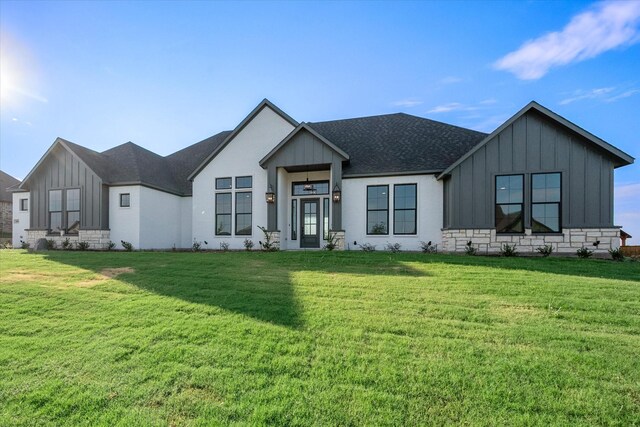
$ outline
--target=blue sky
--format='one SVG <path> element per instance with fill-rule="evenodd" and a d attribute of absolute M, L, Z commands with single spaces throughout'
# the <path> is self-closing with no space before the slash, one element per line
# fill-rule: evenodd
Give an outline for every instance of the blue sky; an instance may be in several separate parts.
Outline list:
<path fill-rule="evenodd" d="M 0 169 L 22 179 L 58 136 L 100 151 L 130 140 L 163 156 L 237 124 L 265 96 L 299 121 L 319 121 L 400 111 L 489 132 L 533 99 L 637 158 L 640 153 L 640 3 L 540 2 L 239 2 L 17 2 L 0 0 L 1 107 L 0 112 Z M 616 171 L 616 222 L 640 240 L 640 167 L 636 164 Z"/>

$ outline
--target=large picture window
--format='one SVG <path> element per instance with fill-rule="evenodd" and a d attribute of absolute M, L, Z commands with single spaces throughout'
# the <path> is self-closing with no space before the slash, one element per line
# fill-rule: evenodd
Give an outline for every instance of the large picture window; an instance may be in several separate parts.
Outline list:
<path fill-rule="evenodd" d="M 49 190 L 49 203 L 48 207 L 49 215 L 49 231 L 58 231 L 62 229 L 62 190 Z"/>
<path fill-rule="evenodd" d="M 216 214 L 215 235 L 231 235 L 231 221 L 232 201 L 232 197 L 231 193 L 216 193 L 216 203 L 215 210 Z"/>
<path fill-rule="evenodd" d="M 77 189 L 66 189 L 66 214 L 67 222 L 66 220 L 67 233 L 72 234 L 76 234 L 79 232 L 80 224 L 80 189 L 76 188 Z"/>
<path fill-rule="evenodd" d="M 235 192 L 236 200 L 235 229 L 235 235 L 251 235 L 252 223 L 252 192 Z"/>
<path fill-rule="evenodd" d="M 520 233 L 524 232 L 523 216 L 523 206 L 524 194 L 523 175 L 504 175 L 502 176 L 496 176 L 495 183 L 496 184 L 495 191 L 496 198 L 495 211 L 495 224 L 497 233 Z"/>
<path fill-rule="evenodd" d="M 394 186 L 394 234 L 416 234 L 416 218 L 417 196 L 417 184 L 400 184 Z"/>
<path fill-rule="evenodd" d="M 374 235 L 384 235 L 388 234 L 388 221 L 389 189 L 388 185 L 378 185 L 376 186 L 367 186 L 367 234 Z"/>
<path fill-rule="evenodd" d="M 531 185 L 532 189 L 531 196 L 531 224 L 533 233 L 556 233 L 561 231 L 560 217 L 561 207 L 561 173 L 545 173 L 543 174 L 532 174 L 532 180 Z"/>

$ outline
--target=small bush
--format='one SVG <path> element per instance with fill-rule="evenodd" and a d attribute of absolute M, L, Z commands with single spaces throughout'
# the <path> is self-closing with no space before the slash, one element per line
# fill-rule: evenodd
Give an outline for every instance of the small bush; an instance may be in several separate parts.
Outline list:
<path fill-rule="evenodd" d="M 593 251 L 585 247 L 582 247 L 576 251 L 578 257 L 583 258 L 589 258 L 593 255 Z"/>
<path fill-rule="evenodd" d="M 372 227 L 369 234 L 377 234 L 375 235 L 382 234 L 386 234 L 386 227 L 384 223 L 380 222 L 372 226 Z"/>
<path fill-rule="evenodd" d="M 73 249 L 72 244 L 69 238 L 67 238 L 63 241 L 62 242 L 62 249 L 65 250 L 71 250 Z"/>
<path fill-rule="evenodd" d="M 421 241 L 420 243 L 421 249 L 423 253 L 436 253 L 437 251 L 437 245 L 432 245 L 432 241 L 427 242 Z"/>
<path fill-rule="evenodd" d="M 85 251 L 85 250 L 89 249 L 89 243 L 85 241 L 81 241 L 76 243 L 76 248 L 81 251 Z"/>
<path fill-rule="evenodd" d="M 52 250 L 56 249 L 56 244 L 55 240 L 51 239 L 47 239 L 46 242 L 47 251 L 48 250 Z"/>
<path fill-rule="evenodd" d="M 553 247 L 550 245 L 545 245 L 541 247 L 539 247 L 536 249 L 538 253 L 539 253 L 544 257 L 548 257 L 553 251 Z"/>
<path fill-rule="evenodd" d="M 129 252 L 133 251 L 133 245 L 129 242 L 128 242 L 121 240 L 121 244 L 125 251 Z"/>
<path fill-rule="evenodd" d="M 397 253 L 400 252 L 401 248 L 401 244 L 400 243 L 396 243 L 392 244 L 393 243 L 387 243 L 386 245 L 386 249 L 391 252 L 393 253 Z"/>
<path fill-rule="evenodd" d="M 329 232 L 327 238 L 324 240 L 327 242 L 323 248 L 328 251 L 333 251 L 337 246 L 337 235 L 334 233 Z"/>
<path fill-rule="evenodd" d="M 225 252 L 229 250 L 229 246 L 230 246 L 228 242 L 221 242 L 220 245 L 220 249 Z"/>
<path fill-rule="evenodd" d="M 115 248 L 116 244 L 114 242 L 110 241 L 107 244 L 106 250 L 107 249 L 109 251 L 113 250 Z"/>
<path fill-rule="evenodd" d="M 622 252 L 621 247 L 614 249 L 609 249 L 608 251 L 610 255 L 614 261 L 623 261 L 624 259 L 624 255 Z"/>
<path fill-rule="evenodd" d="M 518 253 L 516 249 L 516 244 L 510 245 L 506 243 L 504 244 L 503 244 L 500 250 L 500 255 L 506 257 L 513 257 L 517 256 Z"/>
<path fill-rule="evenodd" d="M 472 246 L 472 242 L 470 239 L 465 246 L 465 254 L 468 255 L 473 256 L 477 254 L 477 250 L 476 248 Z"/>
<path fill-rule="evenodd" d="M 279 241 L 275 240 L 274 233 L 268 230 L 262 226 L 257 226 L 263 233 L 264 237 L 264 241 L 259 241 L 260 248 L 264 251 L 279 251 Z"/>
<path fill-rule="evenodd" d="M 29 249 L 30 247 L 30 243 L 26 242 L 22 240 L 20 240 L 20 248 L 23 249 Z"/>
<path fill-rule="evenodd" d="M 192 246 L 192 251 L 194 252 L 198 252 L 201 250 L 201 246 L 202 246 L 201 242 L 196 241 L 194 237 L 194 240 Z"/>
<path fill-rule="evenodd" d="M 376 250 L 376 245 L 375 245 L 368 243 L 363 243 L 365 244 L 358 245 L 362 251 L 367 252 L 372 252 Z"/>
<path fill-rule="evenodd" d="M 246 251 L 250 251 L 252 250 L 254 246 L 254 242 L 250 239 L 246 238 L 243 242 L 244 247 Z"/>

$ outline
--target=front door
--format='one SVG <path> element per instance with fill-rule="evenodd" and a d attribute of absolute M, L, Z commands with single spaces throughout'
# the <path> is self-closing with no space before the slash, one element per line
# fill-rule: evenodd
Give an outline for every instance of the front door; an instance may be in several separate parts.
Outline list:
<path fill-rule="evenodd" d="M 320 248 L 320 218 L 319 199 L 301 199 L 301 233 L 300 248 Z"/>

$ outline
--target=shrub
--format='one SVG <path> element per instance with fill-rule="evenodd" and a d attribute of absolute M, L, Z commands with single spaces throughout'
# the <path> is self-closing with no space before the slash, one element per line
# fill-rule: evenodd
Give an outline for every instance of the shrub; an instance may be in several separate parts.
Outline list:
<path fill-rule="evenodd" d="M 553 251 L 553 247 L 550 245 L 545 245 L 541 247 L 539 247 L 536 249 L 538 253 L 539 253 L 544 257 L 548 257 Z"/>
<path fill-rule="evenodd" d="M 423 253 L 436 253 L 437 251 L 437 245 L 432 245 L 432 241 L 427 242 L 421 241 L 420 244 Z"/>
<path fill-rule="evenodd" d="M 89 243 L 85 241 L 81 241 L 76 243 L 76 248 L 81 251 L 85 251 L 85 250 L 89 249 Z"/>
<path fill-rule="evenodd" d="M 248 239 L 248 238 L 244 240 L 243 244 L 246 251 L 251 251 L 254 246 L 254 242 L 250 239 Z"/>
<path fill-rule="evenodd" d="M 46 246 L 48 250 L 52 250 L 56 249 L 56 244 L 55 240 L 51 239 L 47 239 L 46 242 Z"/>
<path fill-rule="evenodd" d="M 517 256 L 518 253 L 516 249 L 516 244 L 510 245 L 506 243 L 504 244 L 503 244 L 500 250 L 500 255 L 502 256 L 509 257 L 513 257 Z"/>
<path fill-rule="evenodd" d="M 130 252 L 133 250 L 133 245 L 129 242 L 128 242 L 121 240 L 121 244 L 125 251 Z"/>
<path fill-rule="evenodd" d="M 472 246 L 472 242 L 470 239 L 465 246 L 465 253 L 468 255 L 472 256 L 476 255 L 477 251 L 477 249 L 476 248 Z"/>
<path fill-rule="evenodd" d="M 227 242 L 221 242 L 220 245 L 220 249 L 225 252 L 229 250 L 229 243 Z"/>
<path fill-rule="evenodd" d="M 376 250 L 376 245 L 375 245 L 368 243 L 363 243 L 365 244 L 358 245 L 362 251 L 367 252 L 372 252 Z"/>
<path fill-rule="evenodd" d="M 263 232 L 264 236 L 264 241 L 259 241 L 259 244 L 263 251 L 279 251 L 279 241 L 275 240 L 273 232 L 269 231 L 263 226 L 257 226 Z"/>
<path fill-rule="evenodd" d="M 26 242 L 22 240 L 20 240 L 20 248 L 23 249 L 29 249 L 30 247 L 30 243 Z"/>
<path fill-rule="evenodd" d="M 380 222 L 372 226 L 370 233 L 371 234 L 385 234 L 386 232 L 386 228 L 384 223 Z"/>
<path fill-rule="evenodd" d="M 106 250 L 107 249 L 109 251 L 113 250 L 115 248 L 116 244 L 114 242 L 110 241 L 107 244 Z"/>
<path fill-rule="evenodd" d="M 614 261 L 623 261 L 624 259 L 624 253 L 623 255 L 622 250 L 619 246 L 619 248 L 613 249 L 609 249 L 608 251 Z"/>
<path fill-rule="evenodd" d="M 12 249 L 12 243 L 9 241 L 4 241 L 0 246 L 3 249 Z"/>
<path fill-rule="evenodd" d="M 583 258 L 589 258 L 593 255 L 593 251 L 592 251 L 585 247 L 582 247 L 576 251 L 578 257 Z"/>
<path fill-rule="evenodd" d="M 201 242 L 196 241 L 194 237 L 194 240 L 192 246 L 192 250 L 193 252 L 197 252 L 201 250 Z"/>
<path fill-rule="evenodd" d="M 327 242 L 324 247 L 325 250 L 329 251 L 333 251 L 337 246 L 337 235 L 334 233 L 329 232 L 326 239 L 324 240 Z"/>
<path fill-rule="evenodd" d="M 73 248 L 72 245 L 72 244 L 69 238 L 67 238 L 63 241 L 62 242 L 62 249 L 65 250 L 70 250 Z"/>
<path fill-rule="evenodd" d="M 386 245 L 386 249 L 391 252 L 393 253 L 397 253 L 400 252 L 401 248 L 401 244 L 400 243 L 396 243 L 392 244 L 393 243 L 387 243 Z"/>

